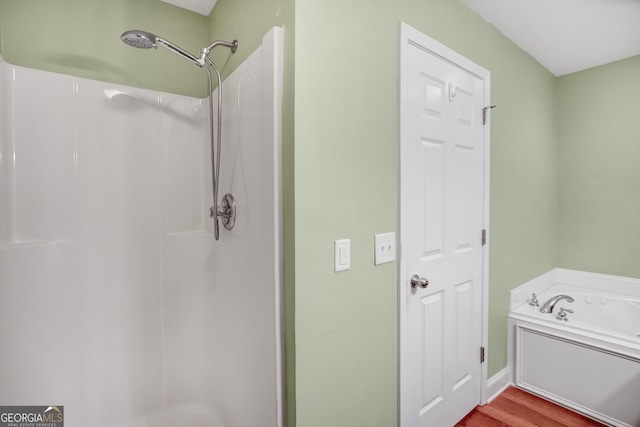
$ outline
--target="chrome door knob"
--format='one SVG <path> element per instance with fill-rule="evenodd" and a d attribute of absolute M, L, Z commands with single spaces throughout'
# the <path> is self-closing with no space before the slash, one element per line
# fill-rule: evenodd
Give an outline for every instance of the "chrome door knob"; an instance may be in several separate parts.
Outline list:
<path fill-rule="evenodd" d="M 416 273 L 410 278 L 411 287 L 414 288 L 420 287 L 421 288 L 427 288 L 429 284 L 429 282 L 427 279 L 419 277 Z"/>

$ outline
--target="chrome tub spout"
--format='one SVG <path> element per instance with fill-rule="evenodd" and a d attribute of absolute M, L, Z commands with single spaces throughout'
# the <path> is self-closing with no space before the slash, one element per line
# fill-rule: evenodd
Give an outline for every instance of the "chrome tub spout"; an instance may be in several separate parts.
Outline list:
<path fill-rule="evenodd" d="M 543 304 L 539 311 L 543 313 L 552 313 L 555 306 L 558 302 L 564 299 L 566 299 L 569 303 L 574 302 L 574 299 L 572 297 L 565 295 L 558 295 L 553 297 Z"/>

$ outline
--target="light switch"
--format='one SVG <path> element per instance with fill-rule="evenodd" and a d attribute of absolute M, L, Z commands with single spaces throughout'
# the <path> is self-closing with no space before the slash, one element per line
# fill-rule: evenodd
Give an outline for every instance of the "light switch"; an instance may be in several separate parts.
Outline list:
<path fill-rule="evenodd" d="M 350 269 L 350 239 L 344 239 L 340 240 L 334 240 L 334 271 L 337 272 L 348 270 Z"/>
<path fill-rule="evenodd" d="M 378 234 L 374 235 L 375 255 L 375 259 L 374 264 L 379 265 L 381 264 L 395 261 L 396 257 L 395 253 L 396 251 L 396 247 L 395 232 Z"/>

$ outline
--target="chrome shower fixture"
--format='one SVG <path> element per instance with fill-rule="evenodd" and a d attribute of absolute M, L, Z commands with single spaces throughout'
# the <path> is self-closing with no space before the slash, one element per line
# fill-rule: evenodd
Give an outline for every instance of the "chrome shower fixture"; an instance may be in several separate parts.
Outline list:
<path fill-rule="evenodd" d="M 121 36 L 122 41 L 129 46 L 145 49 L 155 48 L 159 45 L 173 52 L 194 63 L 205 70 L 208 78 L 208 93 L 210 114 L 209 115 L 211 147 L 213 205 L 210 209 L 210 215 L 214 220 L 214 232 L 215 240 L 219 240 L 219 217 L 227 230 L 231 230 L 235 223 L 236 211 L 234 199 L 230 193 L 224 196 L 221 204 L 218 203 L 218 195 L 221 149 L 222 95 L 222 80 L 219 70 L 208 57 L 211 50 L 218 46 L 222 46 L 230 49 L 232 53 L 236 52 L 238 44 L 237 39 L 232 42 L 216 41 L 201 50 L 200 59 L 178 46 L 149 32 L 138 30 L 125 31 Z M 212 87 L 211 76 L 209 68 L 213 68 L 217 75 L 218 89 L 217 142 L 214 137 Z"/>
<path fill-rule="evenodd" d="M 237 40 L 232 41 L 234 42 L 215 41 L 211 44 L 201 50 L 201 56 L 198 60 L 199 64 L 204 64 L 207 59 L 209 54 L 211 50 L 218 46 L 221 46 L 230 48 L 231 52 L 234 53 L 236 52 L 238 44 Z"/>
<path fill-rule="evenodd" d="M 171 42 L 165 39 L 159 37 L 154 34 L 140 30 L 131 30 L 123 33 L 121 36 L 122 41 L 128 45 L 138 48 L 146 49 L 155 48 L 159 45 L 193 62 L 202 67 L 209 62 L 208 57 L 211 50 L 218 46 L 229 47 L 232 53 L 236 52 L 238 44 L 237 39 L 232 42 L 219 41 L 215 41 L 206 47 L 202 48 L 200 58 L 196 57 L 192 54 Z"/>
<path fill-rule="evenodd" d="M 149 49 L 152 48 L 157 49 L 158 44 L 159 45 L 193 62 L 197 65 L 202 66 L 202 63 L 196 57 L 185 50 L 167 40 L 161 38 L 151 33 L 139 30 L 131 30 L 123 33 L 121 36 L 122 41 L 126 44 L 133 47 L 145 49 Z"/>

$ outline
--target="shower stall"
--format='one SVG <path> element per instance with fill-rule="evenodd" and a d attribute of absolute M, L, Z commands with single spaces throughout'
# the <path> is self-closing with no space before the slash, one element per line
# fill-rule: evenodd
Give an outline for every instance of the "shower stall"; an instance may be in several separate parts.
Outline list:
<path fill-rule="evenodd" d="M 219 106 L 210 111 L 208 100 L 146 90 L 9 65 L 0 59 L 0 341 L 0 405 L 63 405 L 66 427 L 163 426 L 282 426 L 282 312 L 281 163 L 282 29 L 274 28 L 264 37 L 263 44 L 210 95 L 214 99 L 222 88 L 220 169 L 218 182 L 221 194 L 232 193 L 236 211 L 234 228 L 220 231 L 217 242 L 214 222 L 209 216 L 214 189 L 210 139 L 210 114 L 217 118 Z"/>

